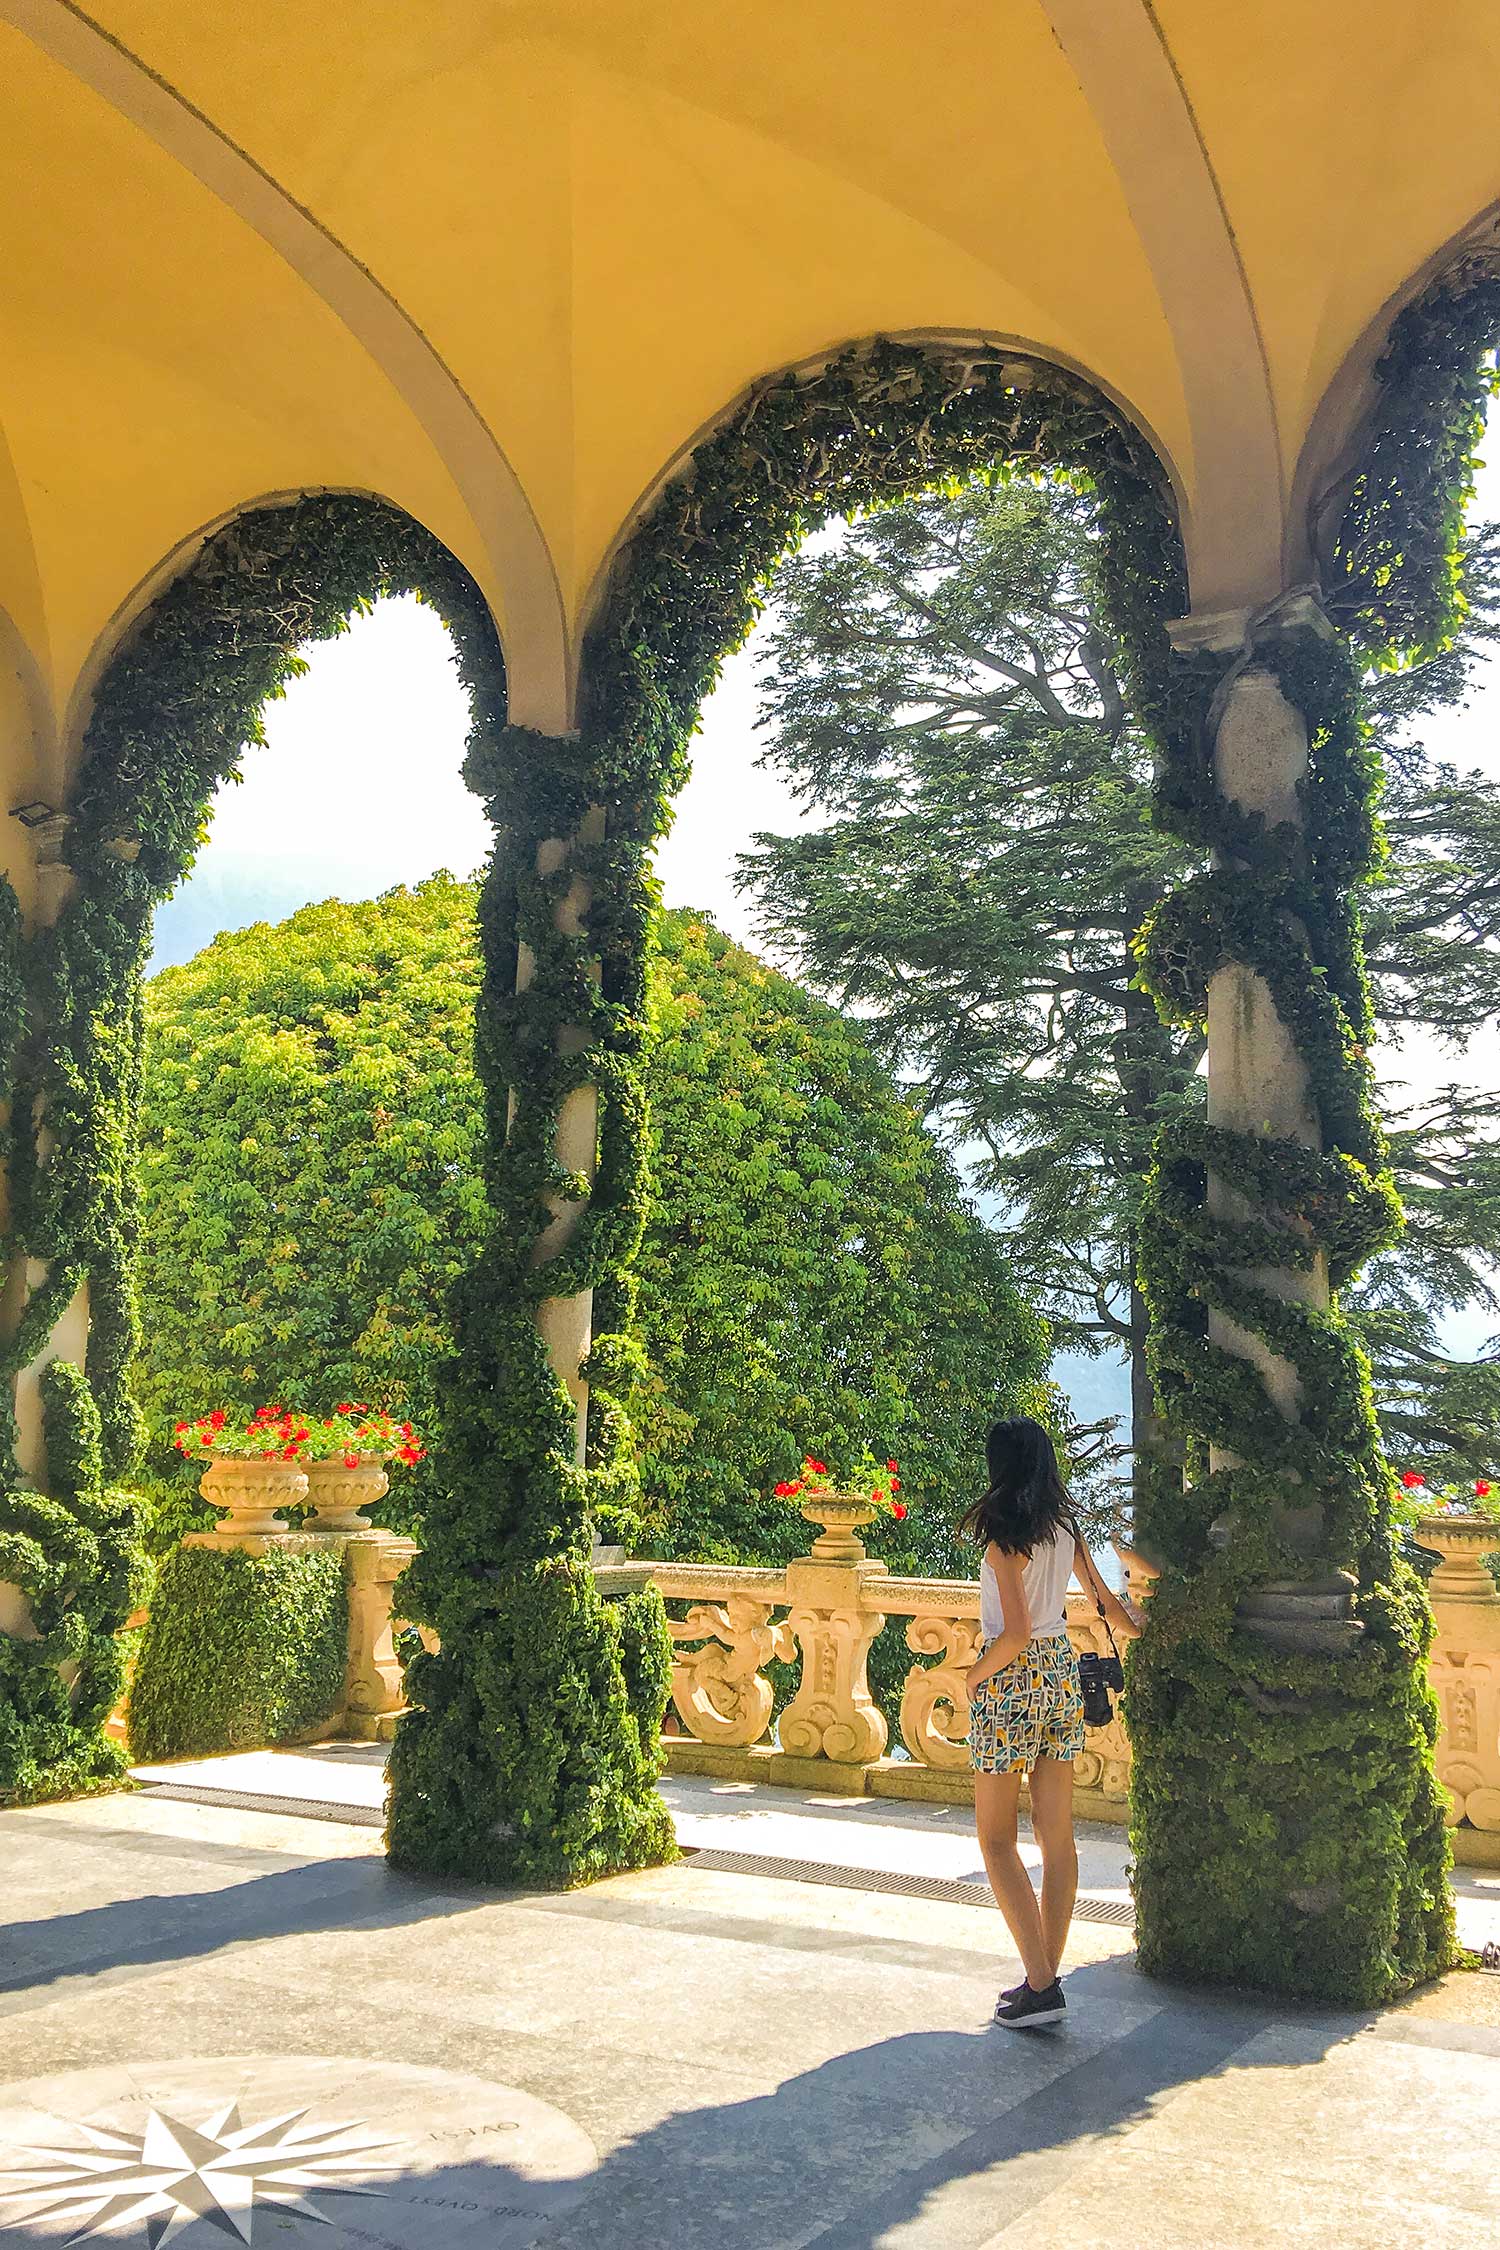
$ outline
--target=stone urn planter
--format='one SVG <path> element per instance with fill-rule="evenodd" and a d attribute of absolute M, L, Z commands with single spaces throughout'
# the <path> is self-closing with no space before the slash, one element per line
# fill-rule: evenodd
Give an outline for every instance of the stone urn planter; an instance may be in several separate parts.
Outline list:
<path fill-rule="evenodd" d="M 295 1461 L 220 1454 L 210 1461 L 198 1480 L 202 1496 L 222 1515 L 216 1533 L 223 1538 L 276 1535 L 289 1529 L 278 1509 L 304 1504 L 309 1483 L 304 1469 Z"/>
<path fill-rule="evenodd" d="M 824 1492 L 811 1494 L 801 1503 L 800 1512 L 806 1521 L 823 1527 L 821 1535 L 812 1542 L 811 1555 L 821 1561 L 864 1561 L 867 1553 L 857 1533 L 877 1519 L 881 1509 L 861 1497 Z"/>
<path fill-rule="evenodd" d="M 373 1529 L 362 1512 L 382 1499 L 390 1487 L 382 1456 L 362 1455 L 352 1467 L 340 1458 L 312 1460 L 305 1465 L 305 1479 L 310 1512 L 302 1528 L 311 1533 L 359 1533 Z"/>
<path fill-rule="evenodd" d="M 1489 1514 L 1446 1512 L 1424 1516 L 1417 1525 L 1420 1542 L 1441 1554 L 1443 1560 L 1430 1581 L 1429 1592 L 1434 1602 L 1500 1606 L 1500 1595 L 1484 1559 L 1500 1549 L 1500 1521 Z"/>

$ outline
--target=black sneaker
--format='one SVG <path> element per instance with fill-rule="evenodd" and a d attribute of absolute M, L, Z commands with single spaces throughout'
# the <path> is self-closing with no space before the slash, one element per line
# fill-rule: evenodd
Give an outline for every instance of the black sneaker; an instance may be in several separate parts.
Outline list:
<path fill-rule="evenodd" d="M 1060 1982 L 1055 1980 L 1050 1987 L 1038 1993 L 1026 1983 L 1011 1995 L 1003 1995 L 995 2013 L 995 2023 L 1018 2028 L 1032 2028 L 1060 2021 L 1066 2013 L 1066 2005 Z"/>
<path fill-rule="evenodd" d="M 1012 1987 L 1002 1989 L 997 2000 L 996 2012 L 997 2017 L 1000 2009 L 1008 2003 L 1012 2002 L 1028 1989 L 1027 1983 L 1024 1978 L 1020 1983 Z"/>

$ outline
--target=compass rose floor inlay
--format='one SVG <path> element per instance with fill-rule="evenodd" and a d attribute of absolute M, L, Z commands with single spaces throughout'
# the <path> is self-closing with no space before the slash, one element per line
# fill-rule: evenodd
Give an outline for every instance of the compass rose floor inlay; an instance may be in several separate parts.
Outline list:
<path fill-rule="evenodd" d="M 208 2250 L 208 2246 L 317 2243 L 325 2250 L 348 2244 L 525 2250 L 543 2225 L 580 2202 L 597 2162 L 593 2144 L 563 2113 L 514 2089 L 436 2069 L 311 2057 L 252 2056 L 90 2069 L 0 2087 L 0 2241 L 16 2247 L 99 2241 L 144 2250 Z"/>

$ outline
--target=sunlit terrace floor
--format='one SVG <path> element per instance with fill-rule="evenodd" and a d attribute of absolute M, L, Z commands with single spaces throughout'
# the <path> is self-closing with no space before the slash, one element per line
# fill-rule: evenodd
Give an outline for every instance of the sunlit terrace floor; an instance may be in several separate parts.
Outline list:
<path fill-rule="evenodd" d="M 379 1752 L 334 1746 L 170 1769 L 169 1789 L 4 1815 L 0 1846 L 8 1922 L 0 1978 L 5 2047 L 0 2140 L 18 2197 L 0 2208 L 6 2250 L 78 2239 L 90 2225 L 113 2243 L 391 2244 L 517 2250 L 523 2245 L 945 2250 L 1121 2243 L 1143 2250 L 1232 2245 L 1483 2245 L 1500 2241 L 1500 1975 L 1460 1975 L 1377 2018 L 1195 1997 L 1148 1982 L 1133 1967 L 1121 1832 L 1087 1829 L 1066 2027 L 1019 2036 L 988 2025 L 996 1986 L 1017 1974 L 963 1811 L 679 1779 L 666 1784 L 688 1860 L 563 1897 L 448 1889 L 391 1874 L 379 1853 Z M 1500 1937 L 1500 1876 L 1462 1876 L 1463 1934 Z"/>

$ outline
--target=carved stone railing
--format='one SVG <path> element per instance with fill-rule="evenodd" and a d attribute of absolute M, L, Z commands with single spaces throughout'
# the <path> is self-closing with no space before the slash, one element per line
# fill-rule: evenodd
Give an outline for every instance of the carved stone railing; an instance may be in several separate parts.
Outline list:
<path fill-rule="evenodd" d="M 1430 1661 L 1430 1676 L 1440 1705 L 1441 1723 L 1436 1759 L 1439 1778 L 1447 1792 L 1456 1848 L 1463 1858 L 1480 1856 L 1466 1846 L 1471 1832 L 1497 1840 L 1495 1861 L 1500 1864 L 1500 1596 L 1484 1559 L 1500 1546 L 1500 1526 L 1487 1516 L 1437 1515 L 1422 1520 L 1417 1537 L 1444 1557 L 1429 1586 L 1438 1629 Z"/>
<path fill-rule="evenodd" d="M 674 1654 L 670 1694 L 679 1732 L 664 1745 L 672 1768 L 855 1793 L 961 1799 L 971 1793 L 964 1675 L 978 1652 L 978 1584 L 893 1576 L 846 1532 L 829 1545 L 776 1570 L 663 1561 L 610 1565 L 605 1549 L 595 1557 L 600 1584 L 620 1592 L 649 1581 L 667 1601 Z M 1437 1626 L 1430 1673 L 1442 1713 L 1436 1766 L 1448 1798 L 1458 1858 L 1500 1866 L 1500 1597 L 1483 1558 L 1500 1547 L 1500 1527 L 1490 1518 L 1443 1515 L 1424 1520 L 1419 1537 L 1443 1556 L 1430 1585 Z M 391 1533 L 343 1535 L 350 1602 L 349 1660 L 344 1705 L 329 1730 L 387 1740 L 402 1715 L 402 1679 L 392 1640 L 393 1589 L 415 1546 Z M 1130 1742 L 1119 1720 L 1090 1732 L 1074 1769 L 1081 1810 L 1096 1817 L 1124 1819 L 1130 1780 Z M 905 1756 L 887 1756 L 889 1724 L 868 1688 L 868 1652 L 889 1621 L 903 1619 L 911 1662 L 902 1685 L 897 1721 Z M 1073 1593 L 1066 1604 L 1069 1635 L 1076 1650 L 1107 1651 L 1104 1630 L 1089 1599 Z M 772 1664 L 797 1667 L 793 1692 L 776 1719 Z M 1148 1598 L 1150 1572 L 1122 1549 L 1130 1595 Z"/>
<path fill-rule="evenodd" d="M 864 1554 L 838 1563 L 805 1557 L 781 1571 L 679 1563 L 650 1564 L 651 1579 L 668 1601 L 674 1645 L 673 1704 L 682 1733 L 666 1745 L 673 1768 L 881 1794 L 960 1798 L 971 1791 L 964 1676 L 978 1649 L 978 1587 L 974 1582 L 895 1577 Z M 1430 1587 L 1438 1627 L 1430 1671 L 1442 1714 L 1436 1765 L 1448 1798 L 1459 1858 L 1500 1865 L 1500 1598 L 1483 1557 L 1500 1546 L 1500 1528 L 1491 1519 L 1444 1516 L 1426 1520 L 1419 1537 L 1444 1556 Z M 1081 1809 L 1104 1819 L 1125 1817 L 1132 1761 L 1128 1737 L 1118 1717 L 1107 1729 L 1090 1729 L 1074 1770 Z M 902 1685 L 898 1723 L 905 1759 L 887 1757 L 887 1721 L 869 1694 L 866 1659 L 874 1639 L 890 1619 L 902 1619 L 913 1660 Z M 1075 1650 L 1106 1654 L 1107 1638 L 1090 1599 L 1077 1592 L 1068 1598 L 1066 1623 Z M 801 1665 L 796 1691 L 773 1728 L 774 1688 L 764 1668 L 773 1661 Z M 1149 1598 L 1150 1571 L 1122 1549 L 1128 1591 L 1138 1600 Z"/>
<path fill-rule="evenodd" d="M 685 1618 L 669 1624 L 674 1646 L 671 1698 L 681 1723 L 694 1740 L 729 1747 L 749 1747 L 765 1737 L 772 1717 L 774 1690 L 762 1667 L 771 1661 L 792 1661 L 797 1650 L 789 1622 L 772 1623 L 772 1613 L 786 1598 L 786 1573 L 769 1569 L 739 1568 L 705 1572 L 693 1564 L 653 1564 L 652 1579 L 667 1600 L 685 1599 L 690 1605 Z"/>
<path fill-rule="evenodd" d="M 674 1645 L 672 1703 L 686 1738 L 668 1739 L 668 1757 L 675 1769 L 807 1782 L 826 1776 L 825 1786 L 961 1798 L 971 1789 L 965 1673 L 979 1653 L 979 1590 L 976 1582 L 896 1577 L 865 1556 L 836 1564 L 804 1557 L 782 1571 L 679 1563 L 652 1563 L 651 1578 L 672 1609 L 685 1605 L 685 1614 L 668 1619 Z M 1124 1817 L 1131 1751 L 1119 1720 L 1091 1733 L 1076 1766 L 1076 1785 L 1104 1817 Z M 867 1672 L 869 1648 L 890 1619 L 906 1619 L 905 1641 L 914 1658 L 903 1683 L 897 1720 L 906 1758 L 887 1758 L 887 1719 L 870 1694 Z M 1074 1648 L 1106 1651 L 1105 1635 L 1089 1600 L 1078 1594 L 1068 1600 L 1067 1624 Z M 775 1661 L 800 1664 L 800 1682 L 773 1729 L 774 1687 L 763 1667 Z"/>

